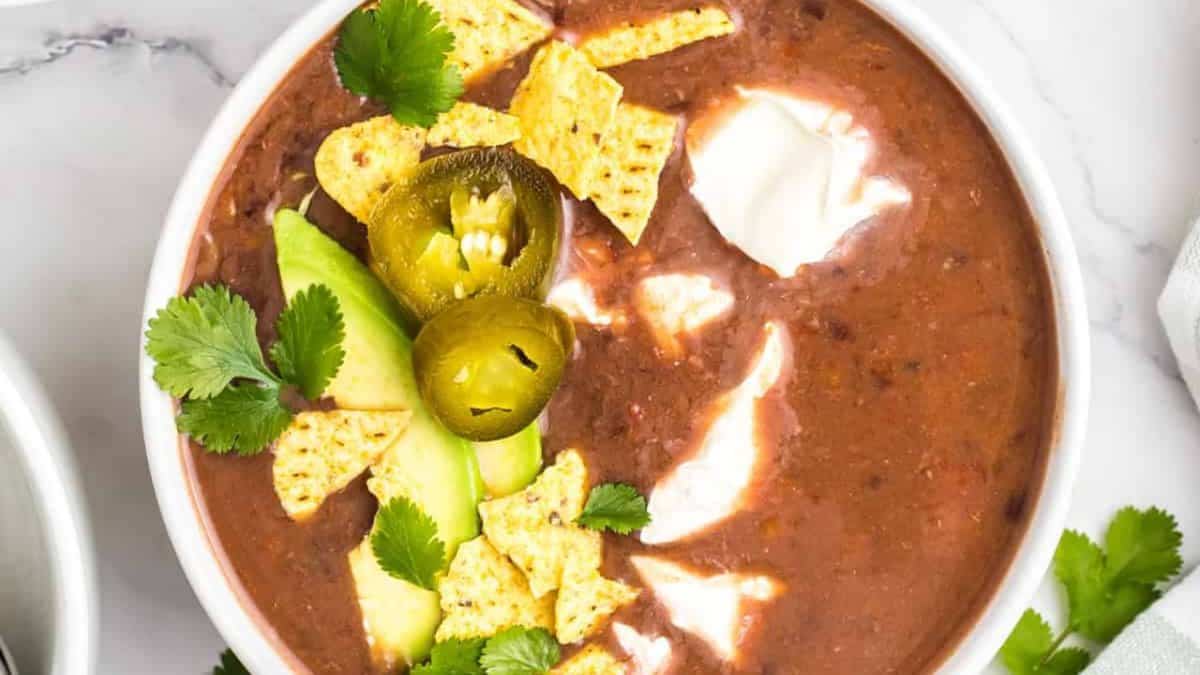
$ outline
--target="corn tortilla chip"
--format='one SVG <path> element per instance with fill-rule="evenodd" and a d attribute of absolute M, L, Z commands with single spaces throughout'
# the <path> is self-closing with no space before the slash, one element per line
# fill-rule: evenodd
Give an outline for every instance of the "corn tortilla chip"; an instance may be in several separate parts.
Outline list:
<path fill-rule="evenodd" d="M 360 221 L 366 223 L 375 205 L 391 185 L 401 176 L 418 163 L 425 143 L 425 130 L 415 127 L 403 126 L 390 116 L 381 116 L 335 130 L 322 143 L 315 157 L 316 176 L 323 190 L 345 209 Z"/>
<path fill-rule="evenodd" d="M 520 119 L 522 135 L 514 144 L 515 149 L 547 169 L 580 199 L 590 197 L 592 179 L 604 139 L 612 127 L 623 89 L 615 80 L 594 68 L 580 52 L 560 41 L 554 41 L 539 50 L 526 77 L 516 89 L 509 111 Z"/>
<path fill-rule="evenodd" d="M 597 68 L 606 68 L 672 51 L 683 46 L 705 39 L 727 35 L 733 32 L 736 27 L 731 17 L 722 9 L 715 7 L 698 8 L 672 13 L 642 24 L 628 24 L 584 39 L 579 48 Z"/>
<path fill-rule="evenodd" d="M 509 557 L 526 576 L 533 596 L 541 598 L 561 585 L 565 562 L 572 557 L 582 557 L 598 569 L 602 543 L 599 533 L 580 528 L 573 523 L 582 511 L 587 489 L 587 471 L 581 457 L 573 449 L 561 452 L 553 466 L 544 471 L 532 485 L 510 496 L 482 503 L 479 507 L 484 533 L 495 548 Z"/>
<path fill-rule="evenodd" d="M 325 412 L 306 412 L 296 415 L 288 429 L 280 437 L 275 447 L 273 469 L 274 487 L 284 509 L 293 520 L 300 520 L 314 513 L 328 496 L 342 489 L 385 452 L 406 429 L 411 419 L 410 411 L 370 412 L 329 411 Z"/>
<path fill-rule="evenodd" d="M 604 140 L 594 179 L 591 183 L 591 196 L 598 209 L 634 244 L 638 243 L 648 223 L 658 198 L 660 174 L 673 150 L 678 126 L 678 118 L 651 109 L 631 104 L 621 103 L 618 107 L 614 126 Z"/>
<path fill-rule="evenodd" d="M 462 148 L 479 146 L 486 147 L 503 145 L 514 142 L 521 136 L 520 122 L 516 117 L 487 107 L 465 102 L 459 102 L 449 111 L 441 115 L 436 124 L 428 131 L 427 144 L 431 146 L 450 146 Z"/>
<path fill-rule="evenodd" d="M 551 675 L 625 675 L 627 671 L 626 666 L 605 650 L 596 645 L 588 645 L 569 659 L 550 671 Z"/>
<path fill-rule="evenodd" d="M 618 609 L 635 601 L 639 595 L 639 591 L 620 582 L 604 578 L 593 563 L 584 557 L 573 557 L 567 560 L 564 570 L 562 584 L 558 592 L 555 608 L 555 632 L 559 643 L 572 644 L 594 635 Z"/>
<path fill-rule="evenodd" d="M 355 585 L 355 591 L 362 614 L 364 631 L 374 660 L 384 666 L 388 672 L 401 665 L 410 666 L 421 661 L 428 655 L 433 643 L 433 634 L 426 622 L 413 620 L 413 616 L 426 617 L 438 613 L 438 594 L 412 585 L 405 581 L 392 577 L 380 568 L 371 548 L 369 537 L 348 554 L 348 562 Z"/>
<path fill-rule="evenodd" d="M 514 0 L 426 0 L 441 14 L 443 21 L 455 35 L 455 47 L 448 61 L 457 66 L 467 82 L 498 68 L 515 56 L 548 37 L 553 32 L 553 26 L 543 20 Z"/>
<path fill-rule="evenodd" d="M 553 630 L 554 621 L 554 595 L 548 595 L 536 600 L 530 592 L 526 579 L 518 569 L 482 536 L 461 545 L 445 577 L 439 587 L 444 618 L 437 631 L 436 640 L 441 641 L 454 638 L 490 637 L 512 626 L 541 627 Z"/>

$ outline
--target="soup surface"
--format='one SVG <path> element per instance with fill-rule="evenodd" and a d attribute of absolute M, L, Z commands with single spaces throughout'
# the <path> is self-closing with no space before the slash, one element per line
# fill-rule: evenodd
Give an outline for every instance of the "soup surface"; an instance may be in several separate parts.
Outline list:
<path fill-rule="evenodd" d="M 746 377 L 769 321 L 787 327 L 789 359 L 778 385 L 757 405 L 759 462 L 743 509 L 698 537 L 654 548 L 654 553 L 698 569 L 769 575 L 785 588 L 773 601 L 750 605 L 741 620 L 740 656 L 735 665 L 717 658 L 700 639 L 676 628 L 651 592 L 617 614 L 615 619 L 672 642 L 672 673 L 927 673 L 968 629 L 1005 570 L 1037 496 L 1057 390 L 1053 324 L 1047 281 L 1033 223 L 1008 167 L 987 131 L 950 82 L 910 42 L 853 0 L 726 0 L 741 24 L 735 34 L 611 69 L 629 100 L 692 119 L 747 85 L 789 92 L 849 111 L 875 140 L 869 170 L 906 186 L 912 201 L 859 225 L 829 258 L 783 280 L 725 241 L 688 189 L 692 176 L 687 153 L 678 147 L 662 173 L 659 202 L 640 246 L 631 246 L 590 203 L 572 204 L 563 273 L 586 277 L 606 307 L 630 307 L 635 281 L 657 273 L 698 270 L 722 280 L 736 300 L 730 313 L 690 343 L 685 359 L 666 358 L 647 325 L 635 317 L 619 330 L 579 324 L 576 354 L 548 410 L 544 454 L 578 447 L 597 481 L 626 481 L 646 493 L 701 441 L 711 403 Z M 374 673 L 345 556 L 367 533 L 377 506 L 361 479 L 327 501 L 312 519 L 298 524 L 287 518 L 272 488 L 271 453 L 242 459 L 203 453 L 194 445 L 188 450 L 199 494 L 232 576 L 299 663 L 316 673 Z M 217 280 L 247 298 L 259 313 L 260 340 L 268 344 L 283 301 L 270 224 L 275 207 L 296 204 L 315 187 L 312 156 L 333 129 L 381 113 L 381 109 L 341 89 L 331 62 L 332 38 L 306 55 L 257 116 L 228 163 L 201 224 L 186 286 Z M 544 0 L 541 8 L 565 35 L 584 35 L 645 14 L 685 8 L 676 0 Z M 319 191 L 308 216 L 351 251 L 366 256 L 365 228 Z M 503 109 L 528 66 L 529 54 L 468 89 L 466 99 Z M 629 557 L 650 550 L 636 538 L 606 535 L 604 574 L 640 586 Z M 608 632 L 599 641 L 620 653 Z"/>

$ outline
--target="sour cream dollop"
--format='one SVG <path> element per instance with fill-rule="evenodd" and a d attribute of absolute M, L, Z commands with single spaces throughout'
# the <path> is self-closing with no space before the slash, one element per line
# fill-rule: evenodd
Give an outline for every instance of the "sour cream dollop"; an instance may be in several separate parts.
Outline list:
<path fill-rule="evenodd" d="M 603 327 L 611 325 L 616 317 L 613 312 L 600 306 L 597 301 L 594 289 L 587 281 L 579 277 L 571 277 L 560 282 L 552 288 L 547 298 L 547 303 L 561 310 L 574 321 Z"/>
<path fill-rule="evenodd" d="M 737 647 L 741 640 L 745 624 L 743 602 L 748 601 L 767 602 L 779 595 L 782 589 L 781 584 L 768 576 L 727 573 L 711 576 L 702 576 L 666 559 L 647 556 L 633 556 L 630 561 L 658 600 L 666 609 L 671 621 L 676 627 L 699 637 L 723 660 L 732 662 L 737 660 Z"/>
<path fill-rule="evenodd" d="M 631 661 L 628 675 L 660 675 L 665 672 L 670 664 L 672 653 L 671 642 L 664 637 L 658 636 L 653 637 L 645 635 L 628 625 L 620 622 L 614 622 L 612 629 L 620 646 L 630 657 Z"/>
<path fill-rule="evenodd" d="M 680 350 L 680 339 L 688 335 L 694 334 L 711 322 L 725 315 L 734 305 L 734 296 L 709 276 L 696 273 L 672 273 L 647 277 L 639 282 L 635 291 L 635 304 L 640 314 L 651 328 L 659 346 L 671 354 L 677 354 Z"/>
<path fill-rule="evenodd" d="M 655 485 L 647 502 L 652 522 L 641 531 L 640 540 L 647 545 L 662 545 L 692 536 L 726 519 L 741 508 L 744 493 L 752 482 L 759 455 L 756 413 L 758 401 L 767 395 L 781 377 L 789 354 L 787 329 L 782 323 L 770 322 L 764 329 L 763 345 L 745 380 L 716 403 L 717 411 L 697 451 L 675 467 Z"/>
<path fill-rule="evenodd" d="M 909 203 L 912 196 L 906 188 L 886 178 L 865 176 L 865 169 L 874 147 L 869 130 L 855 123 L 851 114 L 822 102 L 802 99 L 766 90 L 741 90 L 737 107 L 713 126 L 698 124 L 688 133 L 687 147 L 696 179 L 691 190 L 721 234 L 753 259 L 770 267 L 782 277 L 792 277 L 800 266 L 824 260 L 849 230 L 892 206 Z"/>

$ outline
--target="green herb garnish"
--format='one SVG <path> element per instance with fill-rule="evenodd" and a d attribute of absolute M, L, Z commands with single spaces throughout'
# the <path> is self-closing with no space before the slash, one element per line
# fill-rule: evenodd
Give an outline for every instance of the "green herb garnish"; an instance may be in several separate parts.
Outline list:
<path fill-rule="evenodd" d="M 325 286 L 314 286 L 298 294 L 280 316 L 276 327 L 281 339 L 270 350 L 281 374 L 277 375 L 268 367 L 256 337 L 257 319 L 248 302 L 225 287 L 205 285 L 197 288 L 190 297 L 175 297 L 148 323 L 146 351 L 155 361 L 154 379 L 162 389 L 183 400 L 176 426 L 210 451 L 220 453 L 232 451 L 245 455 L 255 454 L 275 440 L 288 427 L 293 414 L 280 398 L 284 385 L 294 385 L 310 400 L 319 397 L 344 360 L 344 324 L 335 295 Z"/>
<path fill-rule="evenodd" d="M 644 527 L 650 523 L 651 517 L 648 511 L 646 499 L 632 486 L 621 483 L 608 483 L 596 486 L 592 489 L 582 512 L 576 521 L 582 526 L 596 530 L 608 529 L 623 535 Z"/>
<path fill-rule="evenodd" d="M 1001 662 L 1015 675 L 1075 675 L 1083 670 L 1091 659 L 1088 651 L 1074 647 L 1060 647 L 1073 633 L 1099 643 L 1108 643 L 1161 595 L 1158 585 L 1177 574 L 1182 564 L 1180 553 L 1182 537 L 1174 517 L 1156 507 L 1142 511 L 1128 506 L 1117 513 L 1106 532 L 1104 551 L 1085 534 L 1069 530 L 1063 534 L 1054 557 L 1054 573 L 1066 590 L 1068 602 L 1068 626 L 1055 638 L 1049 626 L 1037 612 L 1028 609 L 1007 639 L 999 654 Z"/>
<path fill-rule="evenodd" d="M 231 293 L 227 287 L 206 285 L 197 288 L 191 297 L 175 297 L 149 323 L 147 352 L 156 362 L 154 378 L 161 388 L 177 398 L 207 399 L 216 396 L 226 389 L 234 379 L 253 380 L 268 386 L 280 384 L 280 380 L 267 367 L 256 337 L 257 318 L 245 299 Z"/>
<path fill-rule="evenodd" d="M 487 640 L 480 658 L 480 663 L 488 675 L 542 675 L 546 673 L 558 663 L 561 657 L 560 645 L 549 632 L 542 628 L 529 629 L 521 627 L 512 627 Z"/>
<path fill-rule="evenodd" d="M 372 550 L 381 568 L 390 575 L 431 591 L 437 591 L 437 576 L 446 564 L 446 553 L 444 543 L 438 538 L 436 523 L 413 502 L 406 497 L 397 497 L 380 507 L 370 539 Z"/>
<path fill-rule="evenodd" d="M 227 649 L 220 655 L 220 664 L 213 669 L 212 675 L 251 675 L 247 668 L 242 664 L 232 650 Z"/>
<path fill-rule="evenodd" d="M 262 386 L 247 383 L 231 386 L 212 399 L 185 399 L 181 405 L 181 412 L 176 421 L 179 431 L 189 436 L 210 451 L 221 454 L 233 451 L 241 455 L 257 454 L 285 431 L 291 422 L 292 412 L 281 402 L 278 387 Z"/>
<path fill-rule="evenodd" d="M 1091 661 L 1090 653 L 1078 647 L 1059 648 L 1061 641 L 1056 645 L 1049 624 L 1035 611 L 1031 609 L 1025 612 L 999 652 L 1001 661 L 1013 675 L 1078 675 Z"/>
<path fill-rule="evenodd" d="M 1055 556 L 1055 574 L 1066 588 L 1069 601 L 1069 628 L 1087 638 L 1104 643 L 1109 642 L 1140 613 L 1162 595 L 1155 586 L 1177 574 L 1183 564 L 1179 552 L 1182 538 L 1173 516 L 1155 508 L 1144 511 L 1126 508 L 1119 511 L 1107 530 L 1104 552 L 1085 535 L 1070 530 L 1064 534 Z"/>
<path fill-rule="evenodd" d="M 454 46 L 454 35 L 442 22 L 439 12 L 420 0 L 381 0 L 375 9 L 357 9 L 348 16 L 342 26 L 334 53 L 334 60 L 342 85 L 349 91 L 385 103 L 398 122 L 430 128 L 435 122 L 439 114 L 448 111 L 464 91 L 463 79 L 458 69 L 446 61 Z"/>
<path fill-rule="evenodd" d="M 341 344 L 345 336 L 344 323 L 337 299 L 328 287 L 317 285 L 301 291 L 292 298 L 286 311 L 280 316 L 277 326 L 279 341 L 272 346 L 270 354 L 283 379 L 296 385 L 304 396 L 312 401 L 318 399 L 341 367 L 346 354 Z"/>
<path fill-rule="evenodd" d="M 485 641 L 481 638 L 467 640 L 452 639 L 436 644 L 431 650 L 429 662 L 412 668 L 412 675 L 484 675 L 484 671 L 479 663 Z"/>
<path fill-rule="evenodd" d="M 540 628 L 511 627 L 486 640 L 481 638 L 468 640 L 452 639 L 436 644 L 431 651 L 429 662 L 413 668 L 412 675 L 543 675 L 560 662 L 561 652 L 559 644 L 547 630 Z"/>

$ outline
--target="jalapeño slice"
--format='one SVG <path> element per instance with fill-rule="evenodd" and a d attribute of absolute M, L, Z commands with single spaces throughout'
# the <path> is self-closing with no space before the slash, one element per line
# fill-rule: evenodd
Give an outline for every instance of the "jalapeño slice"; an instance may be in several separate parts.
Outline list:
<path fill-rule="evenodd" d="M 425 324 L 414 343 L 413 366 L 423 400 L 449 430 L 472 441 L 493 441 L 516 434 L 536 419 L 557 388 L 574 345 L 574 329 L 569 319 L 559 310 L 528 299 L 491 295 L 470 299 L 454 304 Z"/>
<path fill-rule="evenodd" d="M 426 160 L 389 189 L 371 215 L 369 226 L 370 259 L 374 271 L 420 322 L 427 321 L 458 300 L 484 295 L 539 298 L 546 292 L 557 253 L 563 208 L 553 180 L 539 167 L 511 150 L 499 148 L 468 149 Z"/>

